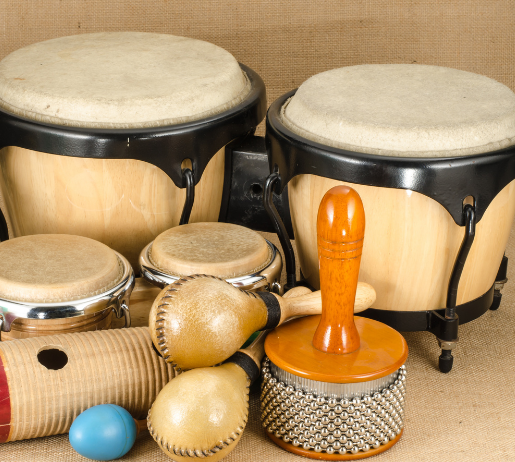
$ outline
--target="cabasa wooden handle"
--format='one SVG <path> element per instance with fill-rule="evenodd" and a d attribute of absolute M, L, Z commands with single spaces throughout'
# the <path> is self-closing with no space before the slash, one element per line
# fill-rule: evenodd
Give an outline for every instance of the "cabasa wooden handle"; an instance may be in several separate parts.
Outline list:
<path fill-rule="evenodd" d="M 365 226 L 365 216 L 362 202 L 357 192 L 346 186 L 337 186 L 328 191 L 320 204 L 317 221 L 317 237 L 320 272 L 320 282 L 322 297 L 322 317 L 313 338 L 313 346 L 321 351 L 334 354 L 343 354 L 350 353 L 358 349 L 360 345 L 360 338 L 354 322 L 354 307 L 363 242 Z"/>

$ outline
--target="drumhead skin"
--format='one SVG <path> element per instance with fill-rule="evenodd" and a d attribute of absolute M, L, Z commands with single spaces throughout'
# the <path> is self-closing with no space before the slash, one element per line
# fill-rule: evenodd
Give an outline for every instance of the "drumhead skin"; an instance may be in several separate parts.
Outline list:
<path fill-rule="evenodd" d="M 506 86 L 490 78 L 469 72 L 437 66 L 397 64 L 351 66 L 328 71 L 314 76 L 303 83 L 295 94 L 282 108 L 282 120 L 289 129 L 306 138 L 326 145 L 354 151 L 380 155 L 406 157 L 439 157 L 473 155 L 497 150 L 515 144 L 515 94 Z"/>
<path fill-rule="evenodd" d="M 264 238 L 256 232 L 241 226 L 225 223 L 194 223 L 168 229 L 157 237 L 150 248 L 149 257 L 152 263 L 160 270 L 168 274 L 180 276 L 198 274 L 207 274 L 226 279 L 252 274 L 264 268 L 270 263 L 272 256 L 270 248 Z"/>
<path fill-rule="evenodd" d="M 24 302 L 38 302 L 45 303 L 78 300 L 102 293 L 113 287 L 121 281 L 123 268 L 115 252 L 103 244 L 88 238 L 70 235 L 31 235 L 8 240 L 0 243 L 0 298 Z"/>
<path fill-rule="evenodd" d="M 230 53 L 211 43 L 172 35 L 137 32 L 105 32 L 64 37 L 33 44 L 12 53 L 0 62 L 0 108 L 33 120 L 76 127 L 121 128 L 151 127 L 171 125 L 197 120 L 220 113 L 237 105 L 249 94 L 250 84 L 236 60 Z"/>

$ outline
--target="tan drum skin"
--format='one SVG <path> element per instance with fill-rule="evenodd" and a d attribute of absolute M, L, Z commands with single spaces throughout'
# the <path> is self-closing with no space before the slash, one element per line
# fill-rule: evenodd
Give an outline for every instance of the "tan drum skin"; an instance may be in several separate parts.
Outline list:
<path fill-rule="evenodd" d="M 288 188 L 292 221 L 302 274 L 314 288 L 319 288 L 319 278 L 316 233 L 316 225 L 318 208 L 325 193 L 334 186 L 342 184 L 350 186 L 358 192 L 363 201 L 366 218 L 366 228 L 359 280 L 370 284 L 376 289 L 377 299 L 372 308 L 395 311 L 417 311 L 438 309 L 446 306 L 447 290 L 454 263 L 466 229 L 457 225 L 449 213 L 437 202 L 417 192 L 348 183 L 307 174 L 295 176 L 289 183 Z M 515 181 L 511 181 L 494 199 L 477 225 L 475 239 L 461 277 L 458 292 L 457 303 L 462 304 L 478 298 L 489 290 L 493 284 L 508 240 L 515 213 Z"/>
<path fill-rule="evenodd" d="M 152 165 L 138 160 L 98 159 L 86 159 L 48 154 L 15 147 L 8 147 L 0 150 L 0 205 L 6 217 L 10 238 L 33 234 L 75 234 L 98 240 L 125 256 L 138 272 L 138 257 L 141 249 L 163 231 L 179 224 L 187 190 L 178 188 L 163 171 Z M 224 149 L 220 149 L 210 161 L 195 189 L 195 201 L 189 222 L 218 220 L 222 194 L 224 174 Z"/>

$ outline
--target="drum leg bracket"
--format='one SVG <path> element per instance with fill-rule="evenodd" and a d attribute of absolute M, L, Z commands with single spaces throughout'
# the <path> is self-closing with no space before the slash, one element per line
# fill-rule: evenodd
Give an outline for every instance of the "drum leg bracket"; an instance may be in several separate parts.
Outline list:
<path fill-rule="evenodd" d="M 502 294 L 501 292 L 503 288 L 505 283 L 508 281 L 507 276 L 508 258 L 504 255 L 498 272 L 495 280 L 494 287 L 494 298 L 490 310 L 496 310 L 499 308 L 502 298 Z"/>
<path fill-rule="evenodd" d="M 442 351 L 439 360 L 439 368 L 441 372 L 446 373 L 452 369 L 453 361 L 452 350 L 456 347 L 458 339 L 458 331 L 459 319 L 457 314 L 454 314 L 454 317 L 450 319 L 443 315 L 442 315 L 435 311 L 429 311 L 428 330 L 436 336 L 439 346 Z"/>
<path fill-rule="evenodd" d="M 278 236 L 285 255 L 285 261 L 287 277 L 287 281 L 283 290 L 287 291 L 296 286 L 295 256 L 292 245 L 285 226 L 272 200 L 274 187 L 281 182 L 281 178 L 279 172 L 273 172 L 266 179 L 264 187 L 263 201 L 264 207 L 269 217 L 272 222 Z"/>
<path fill-rule="evenodd" d="M 195 196 L 195 187 L 194 176 L 192 170 L 188 168 L 184 168 L 182 171 L 182 187 L 186 189 L 186 196 L 184 205 L 179 224 L 181 225 L 188 224 L 192 210 L 194 202 Z"/>

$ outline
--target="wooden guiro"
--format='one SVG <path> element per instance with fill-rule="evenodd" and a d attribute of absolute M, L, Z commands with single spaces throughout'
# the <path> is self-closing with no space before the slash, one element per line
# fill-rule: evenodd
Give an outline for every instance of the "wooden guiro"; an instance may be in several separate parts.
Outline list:
<path fill-rule="evenodd" d="M 109 403 L 121 406 L 137 419 L 144 418 L 160 390 L 176 375 L 174 369 L 155 353 L 147 328 L 133 328 L 64 334 L 4 342 L 0 342 L 0 443 L 66 433 L 77 416 L 86 409 L 96 405 Z"/>
<path fill-rule="evenodd" d="M 262 421 L 269 437 L 286 450 L 314 459 L 347 460 L 371 456 L 385 450 L 396 442 L 402 434 L 405 372 L 404 365 L 408 352 L 404 338 L 390 327 L 373 320 L 354 316 L 353 308 L 365 228 L 365 215 L 359 195 L 349 187 L 339 186 L 327 192 L 322 201 L 318 215 L 317 228 L 322 300 L 322 315 L 295 319 L 275 329 L 268 336 L 265 343 L 266 361 L 263 369 L 262 402 Z"/>
<path fill-rule="evenodd" d="M 305 294 L 298 297 L 283 297 L 267 292 L 249 292 L 238 289 L 221 279 L 204 275 L 195 275 L 183 278 L 165 288 L 154 301 L 149 317 L 149 328 L 154 345 L 167 362 L 180 369 L 189 369 L 215 365 L 227 359 L 241 346 L 252 333 L 258 330 L 271 329 L 293 317 L 320 313 L 322 304 L 320 291 Z M 357 313 L 371 306 L 375 299 L 375 291 L 370 285 L 359 283 L 354 308 Z"/>

